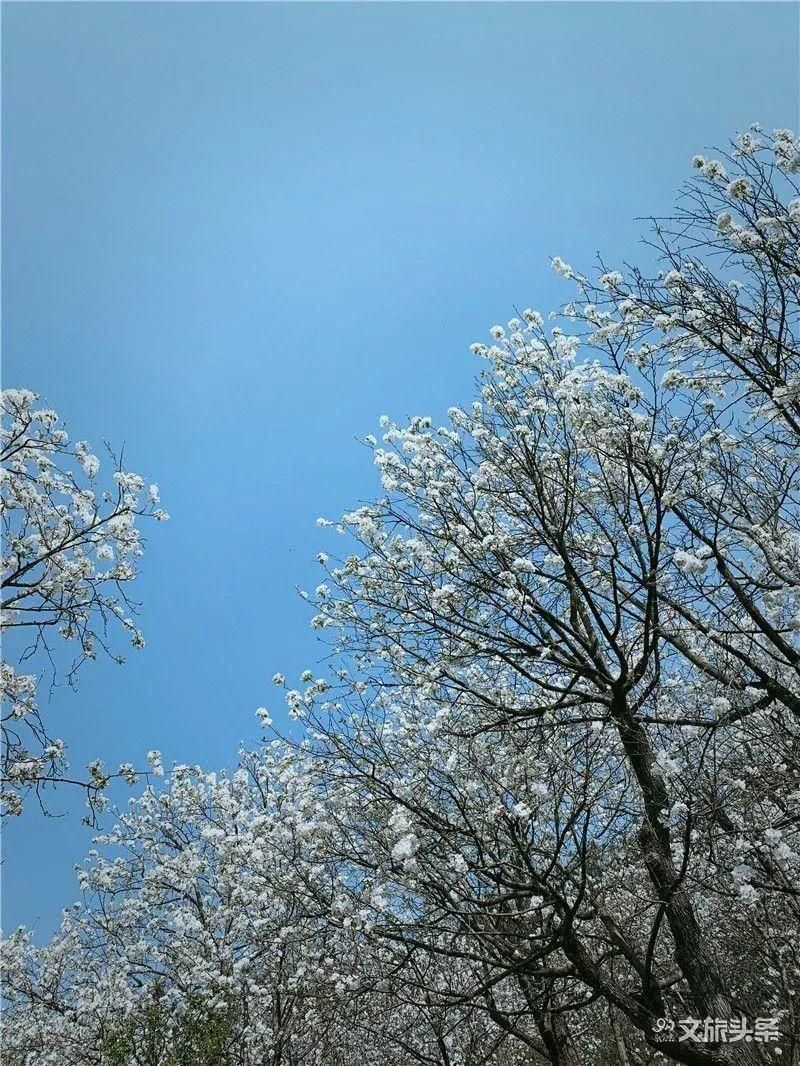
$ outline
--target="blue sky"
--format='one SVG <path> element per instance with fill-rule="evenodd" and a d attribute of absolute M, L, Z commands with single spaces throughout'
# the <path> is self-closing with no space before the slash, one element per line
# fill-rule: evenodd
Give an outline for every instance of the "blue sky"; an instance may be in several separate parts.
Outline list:
<path fill-rule="evenodd" d="M 450 404 L 468 399 L 477 366 L 467 346 L 524 305 L 548 311 L 570 295 L 547 268 L 551 254 L 585 267 L 599 248 L 611 264 L 637 255 L 638 216 L 667 210 L 694 153 L 757 120 L 768 126 L 798 126 L 798 4 L 747 3 L 359 4 L 3 4 L 3 384 L 33 388 L 63 414 L 75 437 L 124 443 L 131 468 L 160 483 L 171 523 L 151 529 L 138 592 L 147 647 L 121 668 L 102 662 L 85 669 L 77 692 L 58 688 L 44 711 L 68 741 L 75 766 L 99 754 L 110 765 L 160 747 L 167 761 L 229 765 L 239 744 L 257 738 L 256 706 L 282 707 L 270 679 L 277 669 L 293 677 L 322 656 L 294 587 L 317 584 L 316 553 L 330 542 L 314 519 L 336 515 L 376 491 L 370 456 L 355 439 L 375 430 L 379 415 L 442 414 Z M 51 801 L 60 818 L 44 819 L 33 807 L 4 834 L 4 928 L 25 922 L 46 935 L 78 892 L 73 869 L 91 845 L 79 797 L 65 792 Z"/>

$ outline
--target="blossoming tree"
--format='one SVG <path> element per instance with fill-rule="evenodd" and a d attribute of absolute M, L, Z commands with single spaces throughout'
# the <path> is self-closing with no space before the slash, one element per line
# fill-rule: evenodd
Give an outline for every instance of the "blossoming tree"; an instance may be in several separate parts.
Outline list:
<path fill-rule="evenodd" d="M 678 1061 L 752 1063 L 770 1056 L 756 1042 L 670 1038 L 659 1021 L 689 1015 L 727 1020 L 756 1011 L 777 1019 L 794 1049 L 800 885 L 798 723 L 800 353 L 796 333 L 800 292 L 800 146 L 787 130 L 765 139 L 752 129 L 721 160 L 694 159 L 700 178 L 686 188 L 674 218 L 654 221 L 654 243 L 664 265 L 656 274 L 602 267 L 593 284 L 558 259 L 553 267 L 577 284 L 579 294 L 553 329 L 530 309 L 473 350 L 490 364 L 477 402 L 451 411 L 449 427 L 416 417 L 405 429 L 386 422 L 383 448 L 373 438 L 385 496 L 345 517 L 339 527 L 360 549 L 326 565 L 330 578 L 316 589 L 316 627 L 333 632 L 334 647 L 352 666 L 352 688 L 361 698 L 352 742 L 336 717 L 314 727 L 372 795 L 395 799 L 393 860 L 414 872 L 430 847 L 434 859 L 408 883 L 402 916 L 472 932 L 493 988 L 499 975 L 533 978 L 535 1010 L 565 1026 L 598 996 L 647 1042 Z M 451 876 L 461 866 L 467 879 L 466 916 L 454 902 Z M 491 767 L 494 792 L 480 788 Z M 497 922 L 510 931 L 498 943 Z"/>
<path fill-rule="evenodd" d="M 122 663 L 122 657 L 114 648 L 115 631 L 121 631 L 135 648 L 144 646 L 143 638 L 132 617 L 135 607 L 127 590 L 137 575 L 137 561 L 143 550 L 137 518 L 166 519 L 155 484 L 146 487 L 141 476 L 126 471 L 112 455 L 114 470 L 107 489 L 97 488 L 101 462 L 85 441 L 72 442 L 56 411 L 38 406 L 36 394 L 24 389 L 5 389 L 0 396 L 2 419 L 2 473 L 0 505 L 2 516 L 2 628 L 6 653 L 2 667 L 2 759 L 3 803 L 8 813 L 19 814 L 25 792 L 65 779 L 66 767 L 63 740 L 51 736 L 37 703 L 37 672 L 53 667 L 57 653 L 52 638 L 62 638 L 74 651 L 65 671 L 71 683 L 82 663 L 103 653 Z M 83 783 L 94 797 L 110 778 L 100 763 L 93 763 Z M 122 767 L 123 776 L 134 777 L 132 767 Z"/>

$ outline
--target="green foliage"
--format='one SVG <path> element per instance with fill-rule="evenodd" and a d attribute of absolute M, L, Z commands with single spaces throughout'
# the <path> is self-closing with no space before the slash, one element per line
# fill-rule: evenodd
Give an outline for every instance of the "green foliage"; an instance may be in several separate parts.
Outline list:
<path fill-rule="evenodd" d="M 199 998 L 192 998 L 176 1026 L 174 1016 L 156 999 L 139 1015 L 129 1019 L 125 1024 L 108 1035 L 102 1043 L 102 1066 L 179 1066 L 230 1066 L 234 1063 L 233 1051 L 236 1041 L 238 1011 L 235 1004 L 229 1004 L 222 1010 L 210 1010 Z"/>

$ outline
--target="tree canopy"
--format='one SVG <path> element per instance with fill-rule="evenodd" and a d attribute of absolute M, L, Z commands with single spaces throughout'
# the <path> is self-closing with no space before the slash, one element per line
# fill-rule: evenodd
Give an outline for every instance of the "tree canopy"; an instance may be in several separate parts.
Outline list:
<path fill-rule="evenodd" d="M 308 597 L 330 664 L 284 693 L 296 730 L 281 738 L 263 707 L 264 742 L 229 775 L 176 766 L 164 790 L 150 786 L 108 832 L 80 875 L 86 896 L 43 948 L 21 929 L 5 942 L 8 1063 L 263 1064 L 435 1064 L 439 1066 L 685 1063 L 694 1066 L 800 1061 L 797 997 L 800 977 L 800 346 L 800 143 L 790 131 L 751 129 L 715 158 L 700 156 L 671 216 L 652 219 L 648 240 L 653 269 L 600 262 L 591 277 L 553 259 L 575 296 L 555 315 L 525 309 L 472 350 L 485 363 L 472 404 L 451 408 L 446 426 L 419 416 L 403 427 L 383 419 L 381 440 L 368 436 L 382 485 L 376 500 L 327 525 L 344 546 L 319 554 L 324 579 Z"/>

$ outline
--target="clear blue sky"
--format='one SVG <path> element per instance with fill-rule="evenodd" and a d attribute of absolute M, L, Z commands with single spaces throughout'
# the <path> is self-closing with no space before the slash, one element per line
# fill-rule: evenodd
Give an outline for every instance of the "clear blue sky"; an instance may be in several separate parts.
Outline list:
<path fill-rule="evenodd" d="M 152 529 L 139 590 L 147 648 L 121 669 L 101 662 L 84 670 L 78 693 L 59 688 L 45 711 L 70 742 L 75 765 L 99 754 L 111 765 L 159 746 L 167 761 L 230 764 L 239 743 L 257 737 L 256 706 L 280 704 L 270 680 L 276 669 L 292 676 L 321 657 L 295 586 L 317 584 L 315 556 L 330 536 L 314 525 L 317 515 L 333 516 L 376 491 L 371 459 L 354 437 L 374 431 L 379 415 L 442 414 L 449 404 L 468 398 L 477 366 L 467 346 L 521 305 L 548 310 L 570 295 L 547 267 L 553 253 L 585 266 L 600 248 L 611 262 L 637 255 L 638 216 L 667 209 L 694 153 L 751 123 L 798 127 L 798 5 L 754 3 L 363 4 L 3 4 L 3 383 L 36 389 L 65 416 L 75 437 L 126 443 L 131 467 L 158 481 L 172 522 Z M 90 846 L 80 798 L 63 793 L 53 804 L 67 816 L 46 821 L 32 808 L 5 834 L 4 927 L 24 922 L 46 934 L 77 893 L 73 868 Z"/>

